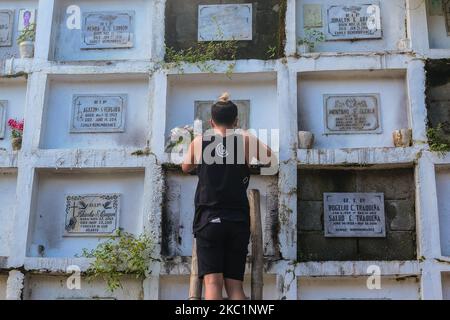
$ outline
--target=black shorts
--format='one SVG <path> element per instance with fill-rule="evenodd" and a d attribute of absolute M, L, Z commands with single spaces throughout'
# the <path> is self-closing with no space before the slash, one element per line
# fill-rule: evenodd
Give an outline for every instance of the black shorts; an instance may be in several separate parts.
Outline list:
<path fill-rule="evenodd" d="M 250 235 L 250 229 L 248 224 L 244 222 L 229 221 L 222 219 L 220 223 L 210 222 L 200 230 L 196 234 L 198 265 L 198 275 L 201 280 L 206 274 L 217 273 L 222 273 L 224 278 L 243 281 L 244 277 L 246 260 Z"/>

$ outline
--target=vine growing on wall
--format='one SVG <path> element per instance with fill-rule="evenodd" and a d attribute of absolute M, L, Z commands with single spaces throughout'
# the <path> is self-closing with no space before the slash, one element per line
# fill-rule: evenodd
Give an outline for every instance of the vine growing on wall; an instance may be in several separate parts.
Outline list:
<path fill-rule="evenodd" d="M 226 72 L 227 76 L 230 77 L 234 70 L 238 47 L 238 41 L 231 39 L 233 40 L 219 41 L 212 41 L 198 42 L 196 46 L 190 47 L 186 49 L 176 50 L 171 47 L 166 47 L 166 53 L 165 57 L 166 67 L 171 67 L 177 69 L 180 73 L 184 73 L 183 63 L 193 64 L 203 72 L 214 73 L 216 70 L 213 60 L 232 61 L 228 64 Z M 224 39 L 224 34 L 219 24 L 215 18 L 212 19 L 216 25 L 217 39 Z"/>
<path fill-rule="evenodd" d="M 166 66 L 177 69 L 180 73 L 184 73 L 184 69 L 183 65 L 186 63 L 195 65 L 197 67 L 203 72 L 212 73 L 216 71 L 213 60 L 222 60 L 233 61 L 228 64 L 227 70 L 227 74 L 231 74 L 234 70 L 236 57 L 237 53 L 238 45 L 236 40 L 229 40 L 231 41 L 212 42 L 199 42 L 196 47 L 191 47 L 186 49 L 176 50 L 170 47 L 166 47 Z"/>
<path fill-rule="evenodd" d="M 151 240 L 147 235 L 143 234 L 137 237 L 129 233 L 118 230 L 115 235 L 110 238 L 106 241 L 101 243 L 93 250 L 83 249 L 82 256 L 86 258 L 93 258 L 94 260 L 91 264 L 86 272 L 89 281 L 99 277 L 106 281 L 107 287 L 111 292 L 119 288 L 122 288 L 121 279 L 124 275 L 133 275 L 137 278 L 145 277 L 149 269 L 151 263 L 156 260 L 152 256 L 154 246 Z"/>
<path fill-rule="evenodd" d="M 450 138 L 446 137 L 443 129 L 443 125 L 440 123 L 437 127 L 433 128 L 428 128 L 427 131 L 427 137 L 431 152 L 432 151 L 440 153 L 442 155 L 448 152 L 450 152 Z"/>
<path fill-rule="evenodd" d="M 276 48 L 278 57 L 280 58 L 285 56 L 285 52 L 284 49 L 286 42 L 286 22 L 287 4 L 287 0 L 280 0 L 279 2 L 280 6 L 279 11 L 279 25 L 278 38 L 278 42 Z"/>
<path fill-rule="evenodd" d="M 432 60 L 428 59 L 425 63 L 426 79 L 426 104 L 428 111 L 428 119 L 427 126 L 428 124 L 427 134 L 428 142 L 431 151 L 437 152 L 443 155 L 448 152 L 450 152 L 450 124 L 446 118 L 437 120 L 433 122 L 431 119 L 431 115 L 434 110 L 433 89 L 450 84 L 450 59 L 442 59 Z"/>

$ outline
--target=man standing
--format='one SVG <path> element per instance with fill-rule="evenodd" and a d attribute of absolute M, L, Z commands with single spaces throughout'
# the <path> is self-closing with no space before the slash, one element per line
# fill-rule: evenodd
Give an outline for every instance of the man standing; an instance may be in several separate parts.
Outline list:
<path fill-rule="evenodd" d="M 205 292 L 205 299 L 210 300 L 222 299 L 222 291 L 224 284 L 229 300 L 242 300 L 246 299 L 243 289 L 243 281 L 250 234 L 249 206 L 247 192 L 250 176 L 249 164 L 253 158 L 263 162 L 271 163 L 274 159 L 272 151 L 255 137 L 245 132 L 236 133 L 238 108 L 230 99 L 228 94 L 224 93 L 212 107 L 210 124 L 213 128 L 201 136 L 196 137 L 190 145 L 182 166 L 183 172 L 188 173 L 196 169 L 199 179 L 195 196 L 195 214 L 193 226 L 193 231 L 197 244 L 198 270 L 199 278 L 204 280 Z"/>

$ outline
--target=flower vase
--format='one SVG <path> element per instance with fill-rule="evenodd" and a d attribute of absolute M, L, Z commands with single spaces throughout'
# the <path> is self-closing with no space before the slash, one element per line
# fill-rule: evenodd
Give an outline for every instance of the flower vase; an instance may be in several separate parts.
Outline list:
<path fill-rule="evenodd" d="M 22 145 L 22 137 L 14 137 L 16 138 L 12 138 L 11 143 L 13 151 L 17 151 L 21 149 Z"/>
<path fill-rule="evenodd" d="M 21 58 L 33 58 L 34 54 L 34 42 L 30 41 L 24 41 L 20 43 L 19 48 Z"/>

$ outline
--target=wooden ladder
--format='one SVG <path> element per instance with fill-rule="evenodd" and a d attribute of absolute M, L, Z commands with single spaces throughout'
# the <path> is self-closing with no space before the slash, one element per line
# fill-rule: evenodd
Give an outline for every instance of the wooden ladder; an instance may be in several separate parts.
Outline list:
<path fill-rule="evenodd" d="M 248 191 L 248 195 L 250 207 L 251 239 L 252 248 L 251 263 L 251 300 L 263 300 L 263 267 L 264 263 L 263 256 L 263 247 L 262 226 L 260 204 L 260 190 L 252 189 Z M 194 237 L 193 242 L 190 279 L 189 300 L 201 300 L 202 292 L 202 283 L 198 277 L 198 264 L 196 248 L 196 241 Z"/>

